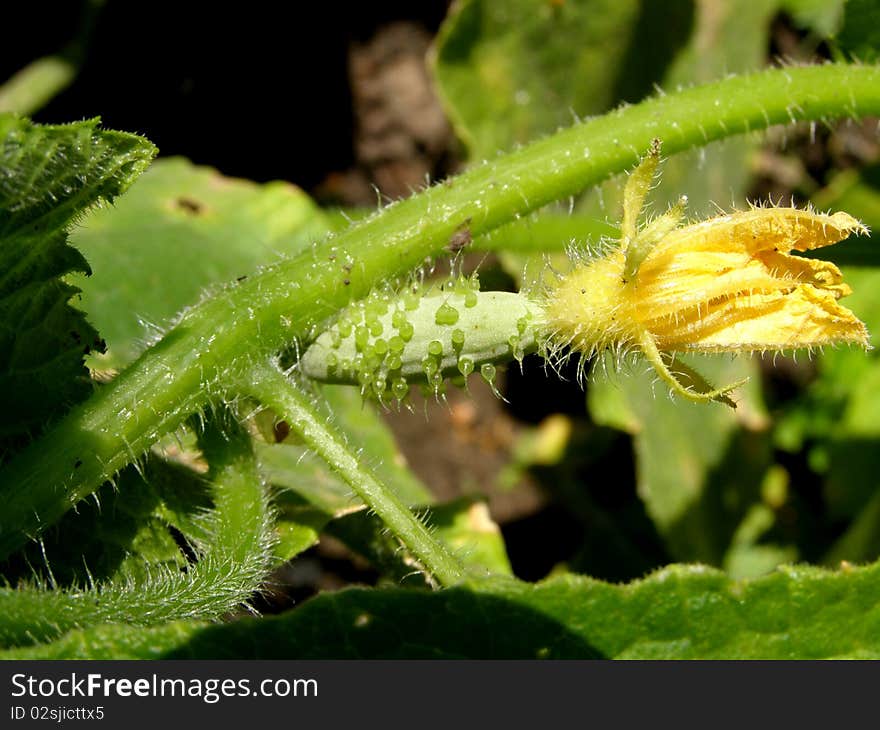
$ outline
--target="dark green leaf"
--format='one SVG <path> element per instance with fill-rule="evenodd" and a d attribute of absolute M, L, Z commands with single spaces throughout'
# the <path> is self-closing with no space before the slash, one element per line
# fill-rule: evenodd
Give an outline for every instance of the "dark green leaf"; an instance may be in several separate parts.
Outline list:
<path fill-rule="evenodd" d="M 103 346 L 95 330 L 69 302 L 79 290 L 60 279 L 71 272 L 90 273 L 84 256 L 67 244 L 67 230 L 89 207 L 101 201 L 112 202 L 147 166 L 156 150 L 148 141 L 135 135 L 99 130 L 97 119 L 64 126 L 40 126 L 10 115 L 0 115 L 0 334 L 0 390 L 4 395 L 0 424 L 0 448 L 15 448 L 23 434 L 37 432 L 46 422 L 92 392 L 87 371 L 83 365 L 83 355 Z"/>
<path fill-rule="evenodd" d="M 877 61 L 880 50 L 880 5 L 874 0 L 846 0 L 843 26 L 837 37 L 838 46 L 852 58 L 864 62 L 869 63 Z"/>
<path fill-rule="evenodd" d="M 504 580 L 437 592 L 351 589 L 322 595 L 288 614 L 206 628 L 203 624 L 174 624 L 156 629 L 103 627 L 71 634 L 50 645 L 4 653 L 2 658 L 253 658 L 270 659 L 359 658 L 595 658 L 664 659 L 755 658 L 880 658 L 880 566 L 833 572 L 807 567 L 786 568 L 754 581 L 734 581 L 719 572 L 700 566 L 671 566 L 643 580 L 627 585 L 613 585 L 582 577 L 558 577 L 536 585 Z"/>

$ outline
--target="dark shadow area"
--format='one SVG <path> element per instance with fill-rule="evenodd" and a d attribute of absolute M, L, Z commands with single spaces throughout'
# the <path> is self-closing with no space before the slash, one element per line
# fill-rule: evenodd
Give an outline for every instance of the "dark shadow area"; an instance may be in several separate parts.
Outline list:
<path fill-rule="evenodd" d="M 772 445 L 767 432 L 738 429 L 733 434 L 720 461 L 708 472 L 699 496 L 679 519 L 668 527 L 668 532 L 678 553 L 674 558 L 680 561 L 691 562 L 697 561 L 717 566 L 721 565 L 733 536 L 749 509 L 761 499 L 761 482 L 772 457 Z"/>
<path fill-rule="evenodd" d="M 813 444 L 807 444 L 806 449 L 800 453 L 776 452 L 775 461 L 786 470 L 790 480 L 789 498 L 784 506 L 779 510 L 774 528 L 763 539 L 795 544 L 802 559 L 812 563 L 819 562 L 831 544 L 843 532 L 844 526 L 830 514 L 826 497 L 824 478 L 810 468 L 807 454 L 813 448 Z M 863 483 L 861 477 L 856 484 Z"/>
<path fill-rule="evenodd" d="M 509 401 L 508 411 L 519 420 L 537 424 L 551 414 L 562 413 L 572 417 L 575 428 L 565 452 L 556 465 L 531 468 L 530 474 L 553 501 L 540 512 L 501 526 L 515 575 L 524 580 L 539 580 L 563 562 L 573 572 L 583 572 L 608 581 L 625 581 L 640 577 L 669 561 L 662 542 L 637 493 L 631 440 L 628 435 L 592 424 L 586 414 L 586 394 L 577 377 L 577 359 L 573 358 L 563 365 L 558 373 L 545 365 L 538 356 L 525 357 L 522 368 L 509 365 L 506 378 L 505 396 Z"/>
<path fill-rule="evenodd" d="M 799 547 L 810 562 L 823 562 L 827 552 L 840 537 L 845 539 L 845 547 L 834 557 L 856 563 L 873 561 L 880 558 L 880 530 L 878 526 L 876 505 L 880 483 L 880 442 L 876 439 L 851 437 L 832 441 L 828 444 L 829 467 L 824 484 L 816 477 L 815 499 L 821 499 L 825 519 L 813 533 L 798 535 L 802 543 Z"/>
<path fill-rule="evenodd" d="M 623 582 L 638 578 L 671 561 L 663 542 L 636 491 L 636 480 L 632 460 L 632 442 L 628 435 L 602 427 L 589 426 L 576 429 L 564 455 L 556 466 L 535 468 L 530 473 L 553 498 L 560 514 L 577 524 L 577 542 L 567 555 L 556 562 L 564 562 L 570 571 L 589 575 L 612 582 Z M 546 525 L 543 535 L 532 535 L 522 544 L 525 550 L 538 544 L 546 552 L 546 544 L 558 545 L 561 524 Z M 518 570 L 534 568 L 536 557 L 530 552 L 525 552 L 526 564 L 512 559 L 517 576 L 527 578 Z M 540 566 L 545 572 L 532 578 L 543 577 L 552 566 L 543 561 Z M 533 542 L 538 536 L 545 542 Z"/>
<path fill-rule="evenodd" d="M 501 528 L 509 559 L 515 575 L 524 581 L 536 581 L 546 577 L 554 567 L 571 559 L 581 548 L 585 536 L 583 524 L 563 506 L 556 503 L 552 503 L 538 512 L 502 525 Z"/>
<path fill-rule="evenodd" d="M 654 93 L 657 85 L 663 80 L 671 63 L 692 34 L 695 20 L 695 9 L 693 0 L 670 0 L 666 2 L 644 2 L 640 4 L 640 13 L 625 56 L 620 66 L 621 71 L 616 82 L 613 98 L 630 103 L 635 103 Z"/>
<path fill-rule="evenodd" d="M 559 368 L 559 372 L 548 366 L 542 358 L 533 354 L 525 357 L 521 367 L 514 362 L 507 366 L 504 396 L 509 402 L 508 410 L 515 418 L 530 423 L 538 423 L 544 418 L 554 413 L 562 413 L 581 418 L 586 417 L 586 397 L 582 385 L 577 382 L 577 358 L 572 358 Z"/>
<path fill-rule="evenodd" d="M 395 0 L 378 4 L 282 4 L 261 2 L 249 5 L 246 13 L 236 6 L 199 6 L 161 0 L 151 3 L 107 2 L 100 14 L 81 71 L 74 83 L 33 117 L 38 123 L 59 123 L 101 115 L 105 127 L 141 133 L 157 144 L 162 155 L 185 155 L 197 163 L 215 166 L 226 174 L 259 180 L 286 179 L 308 189 L 316 185 L 332 170 L 348 168 L 353 163 L 351 101 L 347 65 L 349 43 L 369 37 L 380 26 L 396 19 L 410 19 L 435 32 L 446 13 L 446 0 L 412 3 Z M 83 3 L 34 2 L 21 5 L 4 18 L 5 27 L 12 29 L 0 50 L 0 77 L 5 78 L 41 55 L 56 53 L 68 43 L 76 30 Z"/>
<path fill-rule="evenodd" d="M 295 611 L 278 616 L 244 620 L 204 629 L 187 642 L 161 658 L 180 659 L 467 659 L 576 659 L 605 658 L 600 651 L 565 626 L 537 610 L 506 598 L 454 587 L 441 593 L 399 589 L 376 591 L 353 589 L 319 596 L 305 603 Z"/>

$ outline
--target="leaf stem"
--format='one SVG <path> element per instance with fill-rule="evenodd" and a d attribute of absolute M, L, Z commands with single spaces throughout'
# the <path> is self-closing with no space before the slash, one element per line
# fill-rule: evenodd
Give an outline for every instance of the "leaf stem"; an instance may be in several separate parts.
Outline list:
<path fill-rule="evenodd" d="M 394 493 L 376 479 L 370 471 L 361 464 L 356 453 L 346 442 L 342 433 L 330 427 L 314 407 L 304 392 L 291 382 L 274 364 L 268 363 L 253 366 L 247 378 L 242 380 L 241 390 L 275 411 L 331 468 L 337 472 L 441 585 L 448 586 L 461 581 L 463 577 L 463 568 L 443 545 L 439 543 Z"/>

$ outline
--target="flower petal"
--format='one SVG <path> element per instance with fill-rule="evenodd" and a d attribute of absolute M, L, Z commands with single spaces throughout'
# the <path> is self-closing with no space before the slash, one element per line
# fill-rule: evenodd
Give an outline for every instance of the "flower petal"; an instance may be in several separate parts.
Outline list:
<path fill-rule="evenodd" d="M 824 291 L 802 283 L 792 291 L 753 295 L 716 300 L 701 308 L 696 308 L 664 323 L 657 321 L 650 326 L 661 349 L 674 351 L 693 350 L 709 352 L 779 350 L 814 347 L 840 343 L 856 343 L 868 348 L 870 344 L 865 326 L 852 312 L 838 304 L 834 292 Z"/>
<path fill-rule="evenodd" d="M 634 310 L 648 317 L 661 317 L 720 297 L 793 290 L 800 282 L 833 292 L 837 299 L 850 293 L 838 268 L 832 263 L 792 256 L 787 252 L 829 245 L 855 232 L 864 232 L 864 227 L 848 214 L 840 212 L 828 215 L 790 208 L 758 208 L 751 210 L 718 217 L 672 231 L 660 241 L 640 264 L 631 293 Z"/>
<path fill-rule="evenodd" d="M 713 251 L 743 251 L 752 254 L 762 251 L 775 251 L 786 253 L 793 250 L 806 251 L 837 243 L 854 233 L 867 233 L 866 227 L 853 217 L 842 211 L 829 215 L 793 208 L 771 208 L 755 208 L 713 218 L 681 228 L 667 236 L 647 258 L 646 262 L 657 256 L 662 256 L 690 250 Z"/>
<path fill-rule="evenodd" d="M 742 251 L 697 251 L 680 251 L 673 255 L 653 257 L 643 263 L 631 291 L 636 318 L 642 321 L 674 314 L 722 297 L 735 297 L 745 293 L 765 293 L 793 289 L 799 282 L 775 275 L 765 262 Z"/>
<path fill-rule="evenodd" d="M 818 288 L 830 291 L 838 298 L 849 295 L 853 291 L 843 280 L 843 274 L 835 264 L 818 259 L 811 259 L 774 252 L 764 252 L 759 256 L 765 265 L 777 276 L 803 283 L 808 283 Z"/>

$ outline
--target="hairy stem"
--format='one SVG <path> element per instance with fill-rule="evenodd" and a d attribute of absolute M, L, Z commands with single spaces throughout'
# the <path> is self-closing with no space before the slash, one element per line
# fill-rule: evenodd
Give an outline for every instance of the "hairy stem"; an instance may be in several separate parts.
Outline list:
<path fill-rule="evenodd" d="M 0 472 L 0 498 L 5 506 L 0 518 L 0 559 L 19 547 L 174 427 L 256 362 L 298 340 L 308 340 L 324 320 L 353 299 L 363 297 L 378 282 L 401 276 L 443 251 L 453 235 L 465 225 L 475 237 L 551 202 L 575 193 L 633 165 L 658 136 L 669 154 L 728 136 L 791 121 L 880 114 L 880 68 L 829 64 L 818 67 L 778 69 L 722 81 L 655 98 L 564 130 L 394 205 L 303 253 L 223 291 L 186 313 L 179 324 L 117 379 L 71 413 Z"/>
<path fill-rule="evenodd" d="M 463 576 L 463 568 L 443 545 L 434 539 L 424 524 L 420 522 L 395 494 L 377 480 L 367 468 L 361 464 L 355 451 L 346 443 L 342 434 L 328 426 L 324 418 L 316 411 L 309 398 L 274 365 L 268 363 L 254 366 L 240 387 L 246 393 L 272 409 L 296 431 L 310 448 L 325 460 L 328 464 L 379 517 L 429 573 L 442 585 L 447 586 L 459 582 Z"/>
<path fill-rule="evenodd" d="M 249 435 L 228 415 L 222 424 L 210 419 L 201 439 L 203 451 L 210 464 L 214 510 L 205 516 L 208 539 L 199 547 L 200 559 L 185 572 L 164 567 L 156 568 L 148 578 L 132 580 L 122 579 L 84 589 L 53 590 L 31 587 L 0 589 L 0 646 L 18 646 L 50 640 L 72 629 L 104 623 L 153 625 L 179 619 L 215 619 L 249 600 L 267 574 L 271 561 L 272 534 L 268 499 L 259 475 Z"/>

